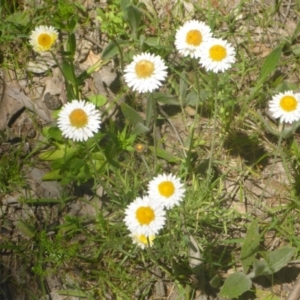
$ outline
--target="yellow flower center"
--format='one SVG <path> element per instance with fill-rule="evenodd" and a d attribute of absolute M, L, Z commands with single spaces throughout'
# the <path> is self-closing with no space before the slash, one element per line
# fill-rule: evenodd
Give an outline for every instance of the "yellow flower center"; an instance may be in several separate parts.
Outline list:
<path fill-rule="evenodd" d="M 52 39 L 51 35 L 50 35 L 46 33 L 43 33 L 38 36 L 38 44 L 42 47 L 46 49 L 50 49 L 50 47 L 51 47 L 53 43 L 53 39 Z"/>
<path fill-rule="evenodd" d="M 195 46 L 199 46 L 202 42 L 202 35 L 200 31 L 196 30 L 191 30 L 187 33 L 186 38 L 186 40 L 187 44 Z"/>
<path fill-rule="evenodd" d="M 152 208 L 150 207 L 139 207 L 136 211 L 136 217 L 138 221 L 141 225 L 149 225 L 155 218 L 155 214 Z"/>
<path fill-rule="evenodd" d="M 294 111 L 297 107 L 298 104 L 296 98 L 292 96 L 285 96 L 281 98 L 279 106 L 285 111 L 288 112 Z"/>
<path fill-rule="evenodd" d="M 74 109 L 69 116 L 70 122 L 73 127 L 80 128 L 84 127 L 88 122 L 88 117 L 85 111 L 79 108 L 78 109 Z"/>
<path fill-rule="evenodd" d="M 154 69 L 154 65 L 151 61 L 145 60 L 141 60 L 136 64 L 135 69 L 136 73 L 139 78 L 146 78 L 150 77 L 153 73 L 155 68 Z"/>
<path fill-rule="evenodd" d="M 170 181 L 163 181 L 165 182 L 161 182 L 158 186 L 159 193 L 163 196 L 168 198 L 169 197 L 173 195 L 175 191 L 175 189 L 174 184 Z"/>
<path fill-rule="evenodd" d="M 213 45 L 209 50 L 209 54 L 211 59 L 215 61 L 222 61 L 227 55 L 227 53 L 226 48 L 220 45 Z"/>

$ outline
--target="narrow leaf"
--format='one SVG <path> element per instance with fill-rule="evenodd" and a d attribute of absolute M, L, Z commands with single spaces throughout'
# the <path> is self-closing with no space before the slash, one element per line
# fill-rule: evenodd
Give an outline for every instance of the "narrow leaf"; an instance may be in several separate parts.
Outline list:
<path fill-rule="evenodd" d="M 161 104 L 166 105 L 180 105 L 180 104 L 173 96 L 158 92 L 156 92 L 152 94 L 154 99 Z"/>
<path fill-rule="evenodd" d="M 34 237 L 34 233 L 30 227 L 24 222 L 20 220 L 15 222 L 15 226 L 21 231 L 21 233 L 30 238 L 33 238 Z"/>
<path fill-rule="evenodd" d="M 280 59 L 282 51 L 282 46 L 280 45 L 271 52 L 266 58 L 262 66 L 259 79 L 258 80 L 258 84 L 256 85 L 259 85 L 265 82 L 265 81 L 270 74 L 275 71 L 276 68 Z"/>
<path fill-rule="evenodd" d="M 252 283 L 250 279 L 244 274 L 240 272 L 236 272 L 236 273 L 231 274 L 226 280 L 221 290 L 219 296 L 231 299 L 236 298 L 238 297 L 251 288 Z"/>
<path fill-rule="evenodd" d="M 245 239 L 245 240 L 242 246 L 241 253 L 241 259 L 244 271 L 246 273 L 248 272 L 250 265 L 252 265 L 255 256 L 258 250 L 260 241 L 258 223 L 255 219 L 253 221 L 248 229 Z"/>

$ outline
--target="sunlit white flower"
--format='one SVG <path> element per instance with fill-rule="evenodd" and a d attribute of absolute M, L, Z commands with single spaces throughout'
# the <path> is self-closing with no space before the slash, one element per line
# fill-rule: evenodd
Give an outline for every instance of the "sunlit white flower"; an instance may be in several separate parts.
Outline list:
<path fill-rule="evenodd" d="M 146 235 L 140 234 L 135 234 L 133 233 L 129 236 L 131 236 L 133 243 L 138 245 L 140 248 L 144 249 L 149 246 L 152 247 L 153 243 L 153 241 L 155 238 L 154 234 L 148 237 L 144 236 Z M 149 239 L 149 243 L 148 245 L 148 241 Z"/>
<path fill-rule="evenodd" d="M 136 198 L 133 202 L 129 204 L 125 210 L 125 215 L 124 221 L 126 225 L 130 232 L 136 235 L 143 235 L 147 237 L 151 237 L 158 233 L 159 230 L 162 229 L 165 223 L 165 211 L 158 201 L 153 201 L 149 196 L 145 196 L 142 198 Z"/>
<path fill-rule="evenodd" d="M 163 174 L 159 175 L 149 182 L 148 189 L 148 193 L 149 197 L 155 200 L 163 205 L 166 209 L 170 209 L 179 204 L 183 199 L 185 193 L 185 189 L 183 185 L 180 181 L 180 179 L 171 174 Z"/>
<path fill-rule="evenodd" d="M 291 123 L 300 119 L 300 94 L 298 93 L 294 93 L 291 91 L 286 91 L 286 92 L 275 95 L 269 103 L 269 110 L 273 113 L 273 117 L 276 118 L 280 118 L 281 123 L 282 122 Z"/>
<path fill-rule="evenodd" d="M 219 71 L 223 72 L 231 67 L 232 64 L 236 62 L 235 56 L 236 52 L 232 45 L 226 41 L 222 39 L 216 39 L 214 38 L 204 43 L 200 50 L 201 54 L 200 55 L 200 63 L 205 69 L 209 71 L 213 71 L 214 73 L 218 73 Z"/>
<path fill-rule="evenodd" d="M 185 23 L 177 30 L 175 38 L 175 45 L 180 54 L 184 56 L 188 56 L 189 55 L 193 58 L 200 58 L 200 50 L 204 42 L 205 42 L 212 38 L 211 28 L 204 23 L 196 20 L 190 20 Z"/>
<path fill-rule="evenodd" d="M 160 56 L 156 56 L 153 54 L 147 53 L 143 53 L 133 57 L 133 61 L 129 65 L 125 67 L 124 72 L 124 77 L 127 84 L 130 87 L 135 91 L 137 91 L 140 93 L 151 92 L 161 86 L 162 82 L 166 79 L 167 74 L 166 70 L 167 68 L 164 62 Z"/>
<path fill-rule="evenodd" d="M 62 132 L 62 135 L 66 137 L 75 141 L 85 141 L 94 135 L 94 133 L 98 131 L 100 127 L 101 121 L 100 113 L 92 103 L 87 103 L 82 100 L 73 100 L 73 101 L 64 105 L 59 113 L 57 122 L 58 126 Z"/>
<path fill-rule="evenodd" d="M 29 40 L 30 45 L 32 46 L 34 51 L 38 52 L 42 52 L 49 51 L 53 45 L 56 41 L 58 36 L 58 32 L 57 31 L 54 27 L 41 25 L 41 26 L 36 27 L 31 33 Z"/>

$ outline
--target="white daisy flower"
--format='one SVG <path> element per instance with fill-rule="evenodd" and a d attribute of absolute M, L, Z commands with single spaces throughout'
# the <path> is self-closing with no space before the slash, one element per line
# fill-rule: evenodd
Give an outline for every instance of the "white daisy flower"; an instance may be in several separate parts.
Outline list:
<path fill-rule="evenodd" d="M 166 209 L 170 209 L 179 204 L 180 201 L 182 201 L 185 193 L 185 189 L 183 185 L 180 181 L 180 179 L 171 174 L 163 174 L 159 175 L 149 182 L 148 191 L 149 197 L 157 201 L 163 205 Z"/>
<path fill-rule="evenodd" d="M 32 46 L 34 51 L 38 52 L 42 52 L 49 51 L 53 45 L 56 41 L 58 36 L 58 32 L 57 31 L 54 27 L 50 26 L 45 26 L 41 25 L 41 26 L 36 27 L 31 33 L 29 40 L 30 45 Z"/>
<path fill-rule="evenodd" d="M 131 236 L 133 243 L 138 245 L 140 248 L 144 249 L 149 246 L 152 247 L 153 245 L 153 240 L 156 238 L 154 237 L 156 236 L 152 235 L 147 238 L 145 235 L 141 234 L 135 234 L 133 233 L 129 236 Z M 149 245 L 148 242 L 148 238 L 149 240 Z"/>
<path fill-rule="evenodd" d="M 218 73 L 219 71 L 223 72 L 231 67 L 232 64 L 236 61 L 235 56 L 236 52 L 232 45 L 226 41 L 221 39 L 211 39 L 203 44 L 200 50 L 201 53 L 200 58 L 200 63 L 205 69 L 209 71 L 213 71 L 214 73 Z"/>
<path fill-rule="evenodd" d="M 190 55 L 193 58 L 200 58 L 200 50 L 204 42 L 205 42 L 212 38 L 211 28 L 204 23 L 196 20 L 190 20 L 185 23 L 177 30 L 175 38 L 175 45 L 177 49 L 181 55 L 186 56 Z"/>
<path fill-rule="evenodd" d="M 161 86 L 162 82 L 166 79 L 167 74 L 166 70 L 167 68 L 164 62 L 160 56 L 156 56 L 152 54 L 148 53 L 143 53 L 133 57 L 133 61 L 129 65 L 125 67 L 124 71 L 124 75 L 125 81 L 129 87 L 136 91 L 140 93 L 151 92 Z"/>
<path fill-rule="evenodd" d="M 158 233 L 159 230 L 162 229 L 165 223 L 165 211 L 162 205 L 158 202 L 152 200 L 149 196 L 145 196 L 142 198 L 137 198 L 130 204 L 129 204 L 125 210 L 125 215 L 124 221 L 127 227 L 130 231 L 136 235 L 143 235 L 147 237 L 151 237 Z"/>
<path fill-rule="evenodd" d="M 273 117 L 276 118 L 280 118 L 281 123 L 282 122 L 291 123 L 300 119 L 300 94 L 296 92 L 296 94 L 291 91 L 286 91 L 286 92 L 275 95 L 269 103 L 269 110 L 273 113 Z"/>
<path fill-rule="evenodd" d="M 94 133 L 98 131 L 100 127 L 101 121 L 100 113 L 92 103 L 87 103 L 82 100 L 73 100 L 73 101 L 64 105 L 61 110 L 59 114 L 57 123 L 59 128 L 62 132 L 62 135 L 66 137 L 75 141 L 85 141 L 94 135 Z"/>

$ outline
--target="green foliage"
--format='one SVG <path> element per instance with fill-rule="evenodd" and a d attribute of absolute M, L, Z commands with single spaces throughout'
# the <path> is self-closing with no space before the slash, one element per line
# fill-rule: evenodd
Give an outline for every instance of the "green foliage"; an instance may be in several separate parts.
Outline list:
<path fill-rule="evenodd" d="M 33 272 L 39 275 L 49 275 L 49 273 L 56 273 L 59 268 L 65 263 L 67 263 L 77 255 L 78 245 L 75 243 L 70 244 L 68 242 L 62 234 L 58 234 L 53 237 L 53 236 L 48 235 L 46 231 L 42 231 L 39 235 L 37 241 L 37 246 L 39 250 L 40 255 L 38 260 L 32 268 Z M 45 266 L 49 266 L 46 271 Z"/>
<path fill-rule="evenodd" d="M 296 249 L 291 247 L 284 247 L 268 252 L 259 251 L 259 245 L 260 239 L 258 223 L 255 219 L 249 227 L 241 251 L 241 259 L 244 271 L 244 273 L 238 272 L 233 273 L 226 279 L 220 292 L 220 296 L 230 299 L 238 297 L 250 289 L 252 285 L 251 279 L 265 275 L 272 275 L 287 265 L 294 254 Z M 260 259 L 255 258 L 258 254 L 263 257 Z M 252 264 L 252 271 L 248 273 L 249 268 Z"/>

